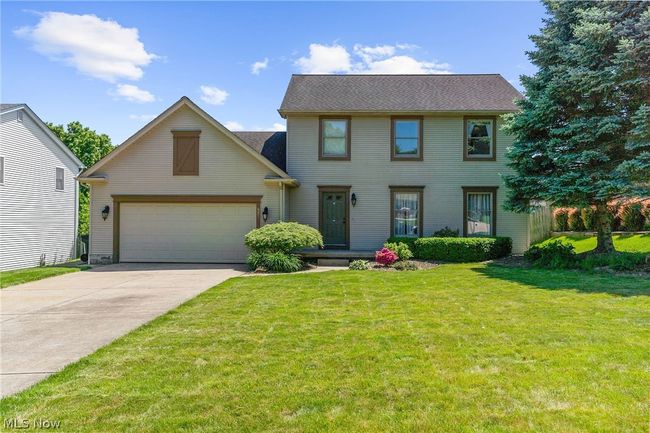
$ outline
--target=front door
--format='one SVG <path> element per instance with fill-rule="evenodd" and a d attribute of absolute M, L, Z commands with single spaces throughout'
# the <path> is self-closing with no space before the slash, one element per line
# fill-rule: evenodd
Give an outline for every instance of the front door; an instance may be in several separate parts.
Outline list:
<path fill-rule="evenodd" d="M 321 204 L 320 228 L 325 246 L 325 248 L 334 249 L 345 249 L 349 247 L 348 236 L 348 191 L 343 189 L 334 189 L 330 190 L 324 189 L 320 189 L 320 196 Z"/>

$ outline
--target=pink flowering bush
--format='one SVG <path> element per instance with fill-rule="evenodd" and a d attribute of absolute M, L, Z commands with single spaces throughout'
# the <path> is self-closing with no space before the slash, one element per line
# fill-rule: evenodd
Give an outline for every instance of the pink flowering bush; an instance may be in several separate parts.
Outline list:
<path fill-rule="evenodd" d="M 398 256 L 396 253 L 385 247 L 380 250 L 375 252 L 375 261 L 379 264 L 385 266 L 391 265 L 398 260 Z"/>

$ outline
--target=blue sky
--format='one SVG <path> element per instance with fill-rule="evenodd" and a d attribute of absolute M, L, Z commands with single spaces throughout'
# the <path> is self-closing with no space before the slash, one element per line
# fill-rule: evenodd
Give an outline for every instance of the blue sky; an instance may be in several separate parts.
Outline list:
<path fill-rule="evenodd" d="M 277 113 L 291 73 L 500 73 L 519 88 L 518 77 L 534 71 L 524 52 L 533 48 L 527 36 L 539 31 L 545 10 L 536 2 L 335 3 L 217 2 L 5 2 L 1 4 L 1 93 L 2 102 L 26 102 L 43 120 L 62 123 L 78 120 L 99 132 L 107 133 L 117 145 L 183 95 L 190 97 L 218 120 L 234 129 L 258 130 L 281 129 L 285 123 Z"/>

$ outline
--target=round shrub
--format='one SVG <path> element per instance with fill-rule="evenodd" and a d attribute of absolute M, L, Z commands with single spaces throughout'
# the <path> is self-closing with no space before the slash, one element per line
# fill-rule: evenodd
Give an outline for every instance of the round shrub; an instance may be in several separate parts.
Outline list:
<path fill-rule="evenodd" d="M 549 242 L 533 246 L 524 253 L 524 257 L 535 266 L 557 269 L 565 269 L 575 267 L 577 260 L 573 244 L 565 243 L 559 240 L 554 240 Z"/>
<path fill-rule="evenodd" d="M 296 256 L 291 254 L 287 254 L 283 252 L 257 252 L 253 251 L 248 257 L 247 262 L 250 269 L 255 270 L 261 268 L 269 272 L 286 273 L 295 272 L 301 270 L 303 266 L 302 261 Z"/>
<path fill-rule="evenodd" d="M 414 256 L 409 246 L 405 243 L 401 242 L 393 243 L 388 242 L 384 244 L 384 247 L 396 253 L 399 261 L 409 260 Z"/>
<path fill-rule="evenodd" d="M 554 227 L 556 231 L 566 231 L 568 228 L 568 209 L 564 208 L 558 208 L 553 211 L 553 217 Z"/>
<path fill-rule="evenodd" d="M 418 268 L 417 264 L 411 261 L 398 261 L 392 265 L 393 268 L 399 271 L 408 271 L 417 270 Z"/>
<path fill-rule="evenodd" d="M 641 203 L 637 202 L 623 205 L 620 212 L 622 225 L 628 231 L 638 231 L 643 230 L 645 223 L 645 217 L 642 212 L 643 207 Z"/>
<path fill-rule="evenodd" d="M 349 268 L 351 270 L 367 270 L 371 269 L 371 263 L 366 260 L 355 260 L 351 262 L 350 261 Z"/>
<path fill-rule="evenodd" d="M 568 215 L 568 227 L 570 231 L 584 231 L 585 228 L 581 216 L 581 209 L 574 208 L 569 210 Z"/>
<path fill-rule="evenodd" d="M 392 264 L 398 260 L 397 254 L 389 249 L 384 247 L 380 250 L 375 252 L 375 261 L 379 264 L 385 266 Z"/>
<path fill-rule="evenodd" d="M 280 222 L 272 224 L 268 224 L 260 228 L 250 231 L 245 237 L 245 243 L 252 251 L 263 252 L 279 252 L 290 253 L 301 248 L 316 247 L 323 247 L 323 242 L 322 237 L 319 231 L 309 226 L 293 222 Z"/>

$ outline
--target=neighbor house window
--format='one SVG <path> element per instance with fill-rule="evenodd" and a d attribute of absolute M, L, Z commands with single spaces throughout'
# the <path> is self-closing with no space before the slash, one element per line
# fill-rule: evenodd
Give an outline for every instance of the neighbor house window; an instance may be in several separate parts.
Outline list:
<path fill-rule="evenodd" d="M 497 187 L 463 187 L 464 201 L 464 235 L 472 237 L 489 236 L 496 236 L 496 201 Z"/>
<path fill-rule="evenodd" d="M 56 170 L 56 174 L 55 189 L 58 190 L 64 190 L 64 169 L 62 168 L 57 167 Z"/>
<path fill-rule="evenodd" d="M 422 160 L 422 138 L 423 122 L 421 117 L 398 117 L 396 116 L 391 118 L 391 159 L 396 160 L 414 160 L 418 161 Z"/>
<path fill-rule="evenodd" d="M 173 138 L 173 176 L 199 176 L 199 138 L 201 131 L 195 130 L 172 130 Z"/>
<path fill-rule="evenodd" d="M 467 117 L 464 120 L 464 160 L 487 160 L 494 161 L 496 153 L 496 117 L 491 117 L 483 118 Z"/>
<path fill-rule="evenodd" d="M 0 156 L 0 184 L 4 184 L 4 164 L 5 160 L 3 156 Z"/>
<path fill-rule="evenodd" d="M 418 237 L 422 235 L 423 219 L 423 187 L 406 187 L 396 186 L 390 187 L 391 191 L 390 209 L 391 207 L 391 235 L 403 237 Z"/>
<path fill-rule="evenodd" d="M 320 117 L 320 124 L 319 153 L 319 159 L 324 160 L 349 160 L 351 148 L 350 121 L 350 117 Z"/>

